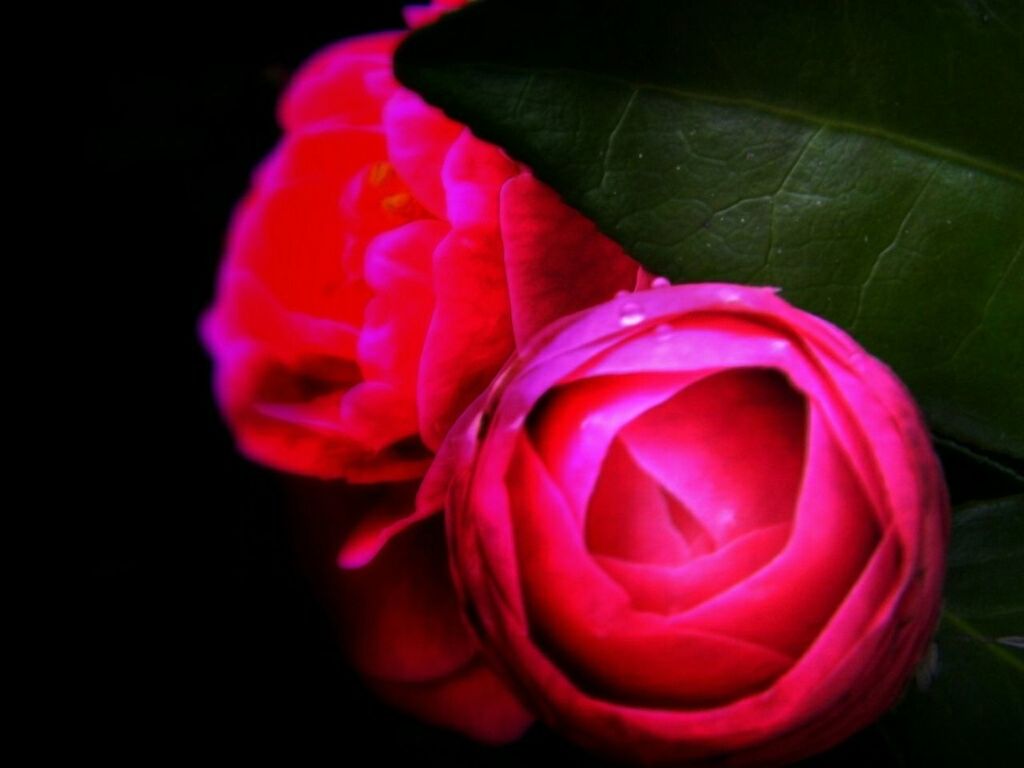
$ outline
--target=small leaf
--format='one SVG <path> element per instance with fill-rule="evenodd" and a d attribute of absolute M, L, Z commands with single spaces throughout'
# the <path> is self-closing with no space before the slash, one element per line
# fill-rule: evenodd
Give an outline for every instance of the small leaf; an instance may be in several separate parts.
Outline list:
<path fill-rule="evenodd" d="M 1024 5 L 1017 0 L 940 0 L 918 4 L 884 0 L 735 2 L 698 0 L 682 3 L 661 0 L 506 2 L 492 0 L 471 6 L 409 37 L 396 56 L 396 72 L 405 83 L 526 163 L 649 269 L 679 281 L 721 280 L 781 286 L 787 299 L 848 329 L 872 352 L 888 362 L 911 387 L 938 434 L 974 449 L 1024 458 L 1024 140 Z"/>

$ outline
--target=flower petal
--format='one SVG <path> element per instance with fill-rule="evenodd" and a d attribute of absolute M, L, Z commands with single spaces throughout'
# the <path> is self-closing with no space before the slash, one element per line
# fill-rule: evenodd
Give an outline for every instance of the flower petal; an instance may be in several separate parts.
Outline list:
<path fill-rule="evenodd" d="M 520 349 L 539 330 L 554 320 L 612 298 L 618 290 L 631 290 L 637 282 L 638 265 L 616 243 L 600 233 L 592 222 L 564 203 L 555 191 L 538 181 L 527 171 L 507 181 L 501 190 L 501 227 L 514 331 Z"/>

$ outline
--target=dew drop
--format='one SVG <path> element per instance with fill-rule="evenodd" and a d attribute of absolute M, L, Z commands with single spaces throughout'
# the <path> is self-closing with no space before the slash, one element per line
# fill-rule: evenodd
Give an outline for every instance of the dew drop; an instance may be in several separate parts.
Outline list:
<path fill-rule="evenodd" d="M 644 319 L 644 315 L 640 307 L 636 302 L 628 301 L 621 306 L 619 311 L 620 319 L 620 324 L 625 327 L 635 326 Z"/>
<path fill-rule="evenodd" d="M 664 342 L 671 338 L 673 334 L 673 329 L 671 325 L 666 323 L 659 323 L 654 330 L 654 334 L 657 341 Z"/>
<path fill-rule="evenodd" d="M 771 342 L 770 347 L 773 351 L 777 352 L 781 352 L 785 351 L 789 348 L 790 344 L 787 340 L 779 339 Z"/>
<path fill-rule="evenodd" d="M 866 234 L 863 239 L 863 240 L 866 244 L 869 240 L 868 236 Z"/>
<path fill-rule="evenodd" d="M 740 301 L 740 295 L 735 290 L 726 289 L 719 291 L 718 296 L 720 300 L 726 303 L 735 303 Z"/>
<path fill-rule="evenodd" d="M 657 289 L 668 287 L 672 284 L 670 282 L 666 277 L 660 276 L 656 277 L 652 280 L 651 287 Z"/>
<path fill-rule="evenodd" d="M 630 295 L 630 291 L 623 289 L 619 289 L 621 290 L 616 291 L 615 296 L 617 298 L 622 298 Z"/>
<path fill-rule="evenodd" d="M 1024 650 L 1024 636 L 1007 636 L 1003 637 L 997 638 L 997 642 L 1006 646 Z"/>
<path fill-rule="evenodd" d="M 639 158 L 637 159 L 642 159 L 644 155 L 643 156 L 643 152 L 639 152 L 637 156 Z"/>

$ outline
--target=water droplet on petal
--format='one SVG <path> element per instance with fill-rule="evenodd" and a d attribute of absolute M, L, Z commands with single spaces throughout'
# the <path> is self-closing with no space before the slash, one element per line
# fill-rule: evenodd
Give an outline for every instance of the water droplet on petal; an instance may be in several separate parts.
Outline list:
<path fill-rule="evenodd" d="M 620 324 L 625 327 L 635 326 L 644 319 L 644 315 L 639 305 L 632 301 L 628 301 L 621 306 L 619 311 L 620 319 Z"/>
<path fill-rule="evenodd" d="M 737 303 L 741 298 L 738 292 L 730 289 L 724 289 L 718 292 L 718 296 L 720 300 L 726 303 Z"/>
<path fill-rule="evenodd" d="M 660 276 L 656 277 L 652 280 L 651 287 L 657 289 L 668 287 L 672 284 L 670 282 L 666 277 Z"/>
<path fill-rule="evenodd" d="M 630 295 L 630 291 L 623 289 L 619 289 L 621 290 L 616 291 L 615 296 L 617 298 L 622 298 Z"/>
<path fill-rule="evenodd" d="M 790 345 L 789 341 L 781 339 L 771 341 L 770 347 L 773 351 L 778 352 L 782 352 L 787 350 Z"/>
<path fill-rule="evenodd" d="M 672 337 L 673 333 L 673 329 L 671 325 L 666 323 L 661 323 L 656 326 L 654 330 L 654 334 L 657 341 L 662 342 L 666 341 Z"/>

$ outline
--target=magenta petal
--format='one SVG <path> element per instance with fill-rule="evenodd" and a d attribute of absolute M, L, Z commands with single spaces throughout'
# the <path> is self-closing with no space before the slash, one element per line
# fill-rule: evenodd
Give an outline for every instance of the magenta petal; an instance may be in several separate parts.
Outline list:
<path fill-rule="evenodd" d="M 500 242 L 457 230 L 451 232 L 435 250 L 434 271 L 435 309 L 423 348 L 417 389 L 421 433 L 426 444 L 436 450 L 449 428 L 463 411 L 486 387 L 515 348 L 508 316 L 508 302 Z"/>
<path fill-rule="evenodd" d="M 479 230 L 481 235 L 499 236 L 499 199 L 503 186 L 519 169 L 498 147 L 478 140 L 468 129 L 464 129 L 452 145 L 442 168 L 442 179 L 446 193 L 447 217 L 455 228 Z"/>
<path fill-rule="evenodd" d="M 597 564 L 583 545 L 564 501 L 526 440 L 522 440 L 509 472 L 509 483 L 516 488 L 515 523 L 524 593 L 532 633 L 574 674 L 578 684 L 603 696 L 686 706 L 719 702 L 743 695 L 771 681 L 793 663 L 789 657 L 755 642 L 688 628 L 672 627 L 664 616 L 634 611 L 625 592 Z M 622 665 L 623 658 L 644 659 L 644 664 Z"/>
<path fill-rule="evenodd" d="M 813 405 L 809 412 L 807 459 L 790 541 L 776 559 L 742 583 L 738 589 L 727 591 L 677 618 L 688 626 L 723 632 L 735 637 L 755 639 L 787 653 L 800 654 L 820 631 L 860 575 L 880 537 L 880 531 L 860 484 L 816 409 Z M 814 590 L 805 589 L 808 583 L 814 583 Z"/>
<path fill-rule="evenodd" d="M 663 488 L 646 473 L 638 468 L 627 450 L 616 439 L 609 447 L 588 506 L 584 531 L 587 547 L 595 555 L 652 565 L 677 565 L 687 561 L 692 553 L 690 542 L 674 524 L 670 501 Z"/>
<path fill-rule="evenodd" d="M 363 673 L 377 678 L 408 682 L 423 682 L 437 679 L 457 671 L 473 658 L 476 652 L 474 643 L 462 623 L 447 567 L 442 523 L 439 517 L 409 529 L 395 538 L 364 568 L 338 572 L 343 590 L 340 594 L 345 616 L 345 636 L 355 664 Z M 410 493 L 398 515 L 412 510 L 413 499 Z"/>
<path fill-rule="evenodd" d="M 358 345 L 358 358 L 363 375 L 368 380 L 381 380 L 404 392 L 412 403 L 415 398 L 415 384 L 419 366 L 419 357 L 434 308 L 432 271 L 435 250 L 449 231 L 445 223 L 423 219 L 381 234 L 371 242 L 366 254 L 365 271 L 366 279 L 373 293 L 366 307 L 363 326 Z"/>
<path fill-rule="evenodd" d="M 621 437 L 639 463 L 685 506 L 719 545 L 757 528 L 791 520 L 804 461 L 805 402 L 780 373 L 759 369 L 734 369 L 715 374 L 693 384 L 663 404 L 644 413 L 623 429 Z"/>
<path fill-rule="evenodd" d="M 384 103 L 398 87 L 391 72 L 391 62 L 394 50 L 403 36 L 398 32 L 385 32 L 345 40 L 328 47 L 310 59 L 293 78 L 279 105 L 279 121 L 288 132 L 322 120 L 339 120 L 352 125 L 380 125 Z"/>
<path fill-rule="evenodd" d="M 552 189 L 539 182 L 527 171 L 508 181 L 501 190 L 501 231 L 504 244 L 513 322 L 517 343 L 521 347 L 539 330 L 554 320 L 611 298 L 618 290 L 631 290 L 636 283 L 638 266 L 617 244 L 600 233 L 594 223 L 566 205 Z"/>
<path fill-rule="evenodd" d="M 438 109 L 428 106 L 418 95 L 400 88 L 389 101 L 384 111 L 384 127 L 387 139 L 387 156 L 418 202 L 439 219 L 446 216 L 446 197 L 442 182 L 442 167 L 452 144 L 464 130 L 462 126 L 448 119 Z"/>
<path fill-rule="evenodd" d="M 592 378 L 572 382 L 554 390 L 531 412 L 529 434 L 540 457 L 565 495 L 576 518 L 582 523 L 606 453 L 619 430 L 640 414 L 663 402 L 691 382 L 707 374 L 701 373 L 670 374 L 672 373 Z"/>
<path fill-rule="evenodd" d="M 781 523 L 751 531 L 731 541 L 723 547 L 675 567 L 626 561 L 617 558 L 601 557 L 600 561 L 605 570 L 625 588 L 637 610 L 652 611 L 668 615 L 688 610 L 733 586 L 764 566 L 782 550 L 791 532 L 791 524 Z"/>
<path fill-rule="evenodd" d="M 485 741 L 497 743 L 519 737 L 533 719 L 507 687 L 483 663 L 460 615 L 447 563 L 442 520 L 437 518 L 412 527 L 396 537 L 365 567 L 339 574 L 342 588 L 339 594 L 344 621 L 343 632 L 352 661 L 374 688 L 396 704 L 431 722 L 455 729 Z M 412 509 L 411 494 L 406 500 L 408 511 Z"/>

